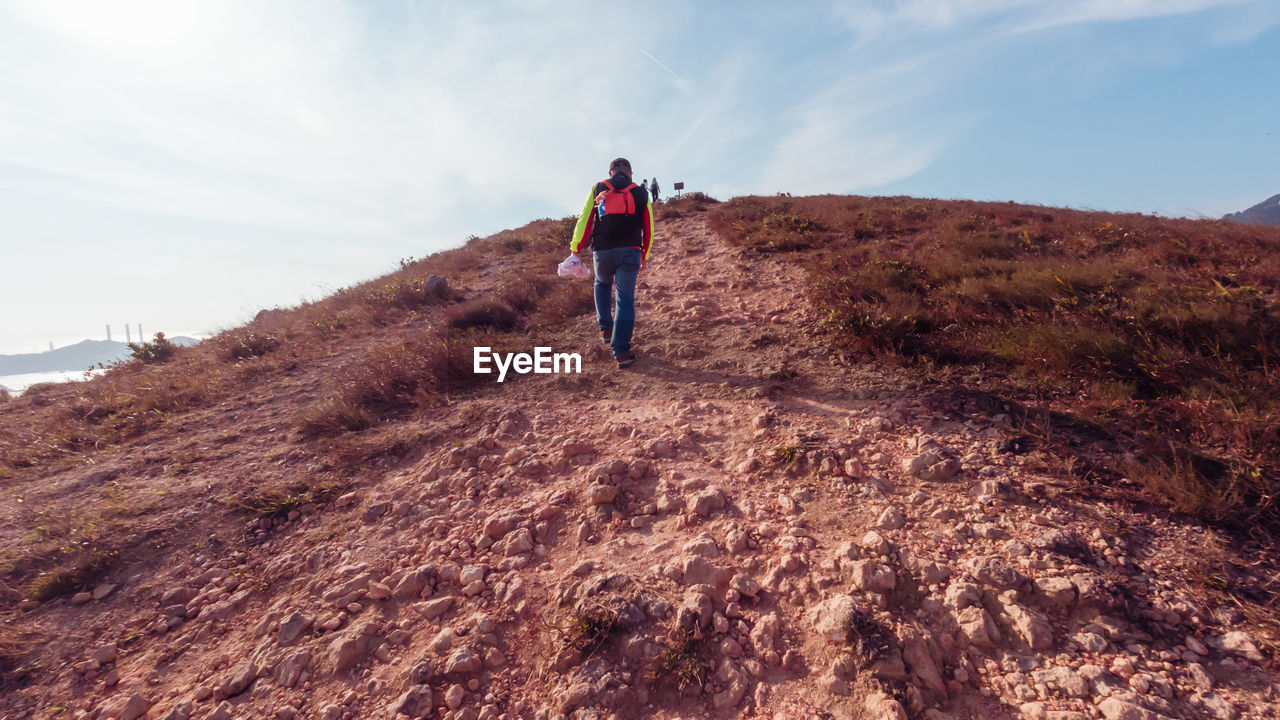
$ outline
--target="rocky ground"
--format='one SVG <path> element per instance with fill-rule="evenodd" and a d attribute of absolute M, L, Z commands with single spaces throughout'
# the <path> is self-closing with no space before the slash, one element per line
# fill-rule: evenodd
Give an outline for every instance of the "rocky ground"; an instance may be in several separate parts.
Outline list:
<path fill-rule="evenodd" d="M 1230 719 L 1280 717 L 1280 677 L 1264 631 L 1234 607 L 1207 602 L 1185 570 L 1198 556 L 1224 552 L 1219 531 L 1093 495 L 1031 450 L 1009 415 L 948 401 L 915 380 L 831 354 L 800 330 L 815 312 L 796 297 L 799 271 L 725 245 L 696 215 L 665 222 L 640 291 L 639 362 L 628 372 L 615 369 L 589 322 L 574 339 L 585 359 L 582 376 L 526 376 L 417 420 L 423 445 L 406 463 L 368 470 L 338 496 L 243 526 L 228 540 L 208 537 L 201 520 L 227 511 L 194 495 L 181 521 L 199 528 L 123 567 L 90 593 L 7 611 L 6 621 L 46 633 L 41 680 L 0 700 L 3 717 L 161 719 L 441 717 L 456 720 L 716 717 L 821 718 Z M 52 482 L 73 488 L 101 466 L 71 468 Z"/>

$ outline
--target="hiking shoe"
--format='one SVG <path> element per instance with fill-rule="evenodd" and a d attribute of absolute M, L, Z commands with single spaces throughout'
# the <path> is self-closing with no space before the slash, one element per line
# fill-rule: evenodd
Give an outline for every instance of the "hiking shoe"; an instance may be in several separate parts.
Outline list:
<path fill-rule="evenodd" d="M 611 343 L 612 337 L 612 329 L 601 329 L 601 335 L 602 341 L 606 344 Z"/>
<path fill-rule="evenodd" d="M 619 369 L 627 368 L 633 365 L 636 360 L 636 354 L 633 352 L 629 352 L 621 356 L 616 357 L 617 362 Z"/>

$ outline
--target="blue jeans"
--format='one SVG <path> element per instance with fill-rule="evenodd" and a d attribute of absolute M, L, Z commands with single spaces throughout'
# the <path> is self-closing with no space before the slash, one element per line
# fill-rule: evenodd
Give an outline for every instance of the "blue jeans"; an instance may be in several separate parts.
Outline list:
<path fill-rule="evenodd" d="M 620 357 L 630 352 L 635 320 L 634 294 L 641 262 L 641 250 L 637 248 L 616 248 L 592 251 L 595 276 L 594 295 L 598 326 L 602 330 L 612 329 L 611 349 L 614 357 Z M 616 284 L 616 310 L 612 302 Z"/>

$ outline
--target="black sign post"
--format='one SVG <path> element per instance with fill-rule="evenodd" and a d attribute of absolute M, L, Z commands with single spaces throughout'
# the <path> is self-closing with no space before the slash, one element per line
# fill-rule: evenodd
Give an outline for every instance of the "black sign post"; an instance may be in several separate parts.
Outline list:
<path fill-rule="evenodd" d="M 681 182 L 674 183 L 674 188 L 677 192 L 678 197 L 680 193 L 684 188 L 684 184 L 685 183 Z"/>

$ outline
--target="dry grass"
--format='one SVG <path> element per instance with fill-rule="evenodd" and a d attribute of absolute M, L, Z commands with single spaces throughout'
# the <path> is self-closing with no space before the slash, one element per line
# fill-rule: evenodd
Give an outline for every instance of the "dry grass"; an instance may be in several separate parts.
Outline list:
<path fill-rule="evenodd" d="M 44 638 L 31 631 L 22 631 L 7 622 L 0 625 L 0 689 L 20 684 L 29 671 L 25 665 L 32 650 L 43 642 Z"/>
<path fill-rule="evenodd" d="M 707 663 L 702 655 L 699 641 L 689 631 L 677 629 L 671 632 L 660 653 L 653 661 L 646 674 L 646 682 L 653 687 L 674 687 L 678 693 L 689 687 L 701 687 L 705 684 L 707 673 Z"/>
<path fill-rule="evenodd" d="M 430 329 L 414 339 L 394 339 L 378 342 L 362 350 L 356 357 L 340 366 L 329 381 L 330 397 L 304 410 L 301 417 L 301 429 L 305 435 L 314 436 L 364 429 L 373 425 L 379 417 L 430 403 L 433 396 L 441 390 L 448 377 L 448 364 L 444 339 L 438 331 Z"/>
<path fill-rule="evenodd" d="M 549 292 L 541 301 L 532 318 L 537 324 L 547 326 L 558 326 L 587 314 L 594 313 L 593 283 L 588 281 L 576 281 L 568 279 L 557 280 Z"/>
<path fill-rule="evenodd" d="M 561 622 L 549 625 L 557 634 L 562 645 L 579 651 L 583 657 L 588 657 L 593 653 L 612 635 L 621 630 L 618 613 L 614 610 L 602 605 L 595 605 L 571 614 Z"/>
<path fill-rule="evenodd" d="M 55 562 L 54 566 L 38 574 L 26 588 L 30 597 L 38 601 L 44 601 L 86 590 L 95 579 L 112 566 L 118 556 L 118 552 L 98 545 L 91 544 L 83 547 L 66 549 L 62 557 Z"/>
<path fill-rule="evenodd" d="M 164 425 L 187 411 L 203 407 L 225 395 L 233 380 L 224 365 L 209 354 L 192 349 L 184 349 L 163 365 L 129 363 L 111 368 L 104 375 L 85 382 L 34 387 L 22 396 L 6 405 L 6 412 L 0 415 L 0 478 L 14 475 L 14 471 L 64 459 L 122 442 Z"/>
<path fill-rule="evenodd" d="M 313 496 L 311 492 L 305 491 L 275 491 L 260 497 L 245 501 L 240 501 L 241 508 L 258 517 L 275 518 L 286 516 L 291 512 L 309 503 L 316 501 L 319 496 Z"/>
<path fill-rule="evenodd" d="M 1258 226 L 1076 211 L 1009 204 L 831 196 L 804 198 L 739 198 L 715 206 L 708 215 L 713 226 L 734 242 L 760 253 L 787 253 L 808 269 L 808 298 L 823 314 L 821 328 L 840 348 L 867 357 L 890 358 L 945 375 L 981 372 L 1016 393 L 1054 400 L 1124 436 L 1138 437 L 1145 466 L 1129 468 L 1163 504 L 1213 520 L 1245 522 L 1272 510 L 1280 485 L 1280 306 L 1280 231 Z"/>
<path fill-rule="evenodd" d="M 218 353 L 224 360 L 233 361 L 261 357 L 279 348 L 281 344 L 285 342 L 285 337 L 283 333 L 244 329 L 225 332 L 212 339 L 217 348 Z"/>
<path fill-rule="evenodd" d="M 846 642 L 864 667 L 869 665 L 881 657 L 895 644 L 892 634 L 884 625 L 867 612 L 856 607 L 845 622 L 846 630 Z"/>
<path fill-rule="evenodd" d="M 377 419 L 372 413 L 342 397 L 334 397 L 310 406 L 299 414 L 299 430 L 305 437 L 316 437 L 345 432 L 361 431 L 374 425 Z"/>
<path fill-rule="evenodd" d="M 1171 509 L 1219 522 L 1232 518 L 1244 504 L 1249 490 L 1239 471 L 1232 472 L 1216 467 L 1197 467 L 1197 462 L 1206 462 L 1179 451 L 1174 446 L 1166 456 L 1143 461 L 1131 460 L 1124 468 L 1128 477 L 1158 497 L 1165 498 Z M 1218 478 L 1216 482 L 1208 480 L 1208 476 Z"/>

